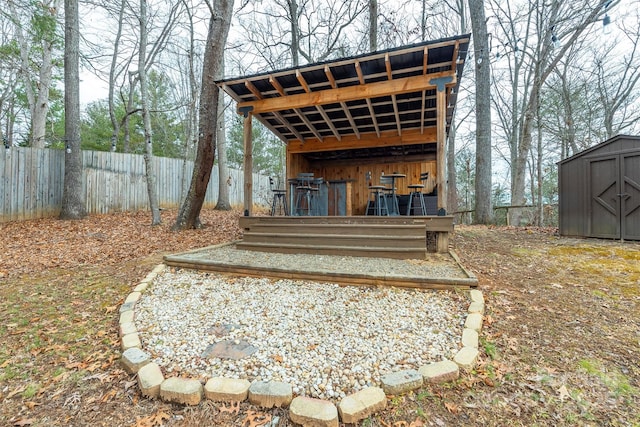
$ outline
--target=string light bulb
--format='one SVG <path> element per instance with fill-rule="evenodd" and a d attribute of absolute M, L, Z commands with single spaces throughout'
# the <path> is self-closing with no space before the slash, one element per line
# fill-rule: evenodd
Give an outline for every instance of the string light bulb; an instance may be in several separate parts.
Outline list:
<path fill-rule="evenodd" d="M 611 33 L 611 19 L 609 15 L 607 14 L 606 13 L 603 19 L 603 33 L 607 35 Z"/>

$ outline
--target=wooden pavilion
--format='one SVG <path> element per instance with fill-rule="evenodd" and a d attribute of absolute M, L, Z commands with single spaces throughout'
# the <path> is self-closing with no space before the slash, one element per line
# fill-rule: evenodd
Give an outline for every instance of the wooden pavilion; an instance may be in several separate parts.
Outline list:
<path fill-rule="evenodd" d="M 435 251 L 446 252 L 448 248 L 448 234 L 453 228 L 453 217 L 447 215 L 447 198 L 445 149 L 470 38 L 468 34 L 358 56 L 237 78 L 222 80 L 216 83 L 237 102 L 238 113 L 244 115 L 244 216 L 241 220 L 247 246 L 254 241 L 253 249 L 262 250 L 332 252 L 357 254 L 355 248 L 375 246 L 353 237 L 349 230 L 370 223 L 383 230 L 382 256 L 416 257 L 415 249 L 391 256 L 388 248 L 401 246 L 400 226 L 414 227 L 423 254 L 428 245 L 429 232 L 435 232 Z M 322 178 L 329 203 L 317 217 L 254 217 L 252 194 L 252 117 L 260 121 L 286 144 L 286 179 L 293 180 L 301 173 L 309 173 Z M 400 175 L 394 185 L 400 194 L 405 193 L 408 185 L 417 182 L 427 171 L 424 193 L 432 194 L 434 209 L 426 215 L 375 217 L 366 215 L 365 209 L 370 196 L 369 186 L 377 183 L 382 175 Z M 311 223 L 328 225 L 324 232 L 310 227 Z M 325 235 L 324 241 L 310 239 L 313 234 Z M 293 202 L 293 186 L 287 189 L 289 202 Z M 361 230 L 353 234 L 367 234 Z"/>

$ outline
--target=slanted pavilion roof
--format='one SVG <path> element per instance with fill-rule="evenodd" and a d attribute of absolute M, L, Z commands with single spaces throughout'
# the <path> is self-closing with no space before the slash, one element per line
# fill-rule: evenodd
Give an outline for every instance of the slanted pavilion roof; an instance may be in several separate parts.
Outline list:
<path fill-rule="evenodd" d="M 438 110 L 436 100 L 437 88 L 446 89 L 446 134 L 449 131 L 470 38 L 468 34 L 373 53 L 236 78 L 222 80 L 216 83 L 237 102 L 239 112 L 249 112 L 287 144 L 289 152 L 302 152 L 325 159 L 371 157 L 431 152 L 436 152 Z"/>

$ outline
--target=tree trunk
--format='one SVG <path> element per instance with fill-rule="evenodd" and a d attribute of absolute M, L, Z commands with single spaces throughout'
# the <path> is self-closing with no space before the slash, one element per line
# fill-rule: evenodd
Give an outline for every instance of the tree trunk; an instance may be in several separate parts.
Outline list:
<path fill-rule="evenodd" d="M 116 116 L 115 98 L 114 94 L 115 90 L 116 79 L 117 61 L 120 49 L 119 49 L 122 32 L 124 11 L 126 2 L 122 0 L 120 4 L 118 26 L 114 42 L 114 48 L 109 73 L 108 102 L 110 119 L 112 127 L 111 144 L 111 151 L 115 153 L 120 130 L 119 122 Z"/>
<path fill-rule="evenodd" d="M 474 49 L 476 53 L 475 69 L 476 79 L 476 103 L 475 107 L 476 117 L 476 150 L 475 199 L 475 222 L 481 224 L 488 224 L 493 223 L 492 195 L 491 111 L 490 76 L 488 36 L 483 0 L 469 0 L 469 8 L 472 26 Z"/>
<path fill-rule="evenodd" d="M 292 58 L 292 66 L 297 67 L 299 64 L 299 55 L 300 43 L 299 38 L 298 5 L 297 0 L 288 0 L 289 13 L 291 20 L 291 47 L 290 47 Z"/>
<path fill-rule="evenodd" d="M 9 2 L 8 5 L 12 20 L 16 22 L 16 35 L 18 40 L 21 61 L 20 66 L 20 73 L 23 79 L 31 116 L 31 146 L 37 148 L 45 148 L 46 123 L 49 110 L 49 92 L 51 88 L 53 63 L 53 48 L 55 37 L 55 28 L 36 28 L 41 33 L 38 47 L 29 45 L 20 23 L 19 15 L 15 8 L 14 2 Z M 41 55 L 37 71 L 38 77 L 37 81 L 32 81 L 33 60 L 29 56 L 30 48 L 39 51 Z M 56 1 L 48 7 L 40 3 L 37 7 L 46 7 L 46 13 L 52 14 L 55 20 L 60 4 Z"/>
<path fill-rule="evenodd" d="M 217 132 L 218 106 L 219 89 L 215 83 L 215 78 L 222 66 L 223 52 L 229 30 L 233 6 L 233 0 L 215 0 L 212 9 L 218 13 L 211 15 L 204 56 L 200 105 L 199 130 L 199 139 L 191 184 L 187 195 L 180 209 L 173 230 L 196 228 L 200 226 L 199 215 L 203 205 L 215 157 L 215 148 Z"/>
<path fill-rule="evenodd" d="M 65 44 L 64 75 L 65 93 L 64 97 L 65 113 L 65 128 L 66 142 L 68 147 L 65 154 L 65 168 L 62 204 L 60 219 L 80 219 L 86 216 L 86 212 L 82 188 L 82 155 L 80 147 L 79 71 L 79 33 L 78 0 L 65 0 Z"/>
<path fill-rule="evenodd" d="M 218 124 L 217 143 L 216 143 L 218 151 L 218 200 L 215 209 L 224 211 L 231 210 L 231 207 L 229 197 L 229 191 L 230 179 L 227 162 L 226 147 L 226 133 L 224 123 L 224 97 L 219 95 L 218 108 Z"/>
<path fill-rule="evenodd" d="M 147 19 L 147 7 L 146 0 L 140 0 L 140 14 L 139 18 L 140 26 L 140 41 L 138 67 L 141 97 L 141 104 L 144 129 L 145 152 L 144 157 L 148 193 L 150 209 L 152 214 L 152 225 L 157 225 L 161 224 L 161 218 L 157 193 L 155 172 L 153 162 L 153 142 L 149 108 L 148 107 L 148 90 L 147 86 L 146 69 Z"/>
<path fill-rule="evenodd" d="M 377 50 L 378 23 L 378 4 L 377 0 L 369 0 L 369 49 L 371 53 Z"/>

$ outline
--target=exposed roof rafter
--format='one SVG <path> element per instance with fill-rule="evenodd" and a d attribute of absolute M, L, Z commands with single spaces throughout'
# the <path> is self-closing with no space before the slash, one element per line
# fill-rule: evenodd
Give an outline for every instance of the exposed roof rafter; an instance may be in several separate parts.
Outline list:
<path fill-rule="evenodd" d="M 445 123 L 448 132 L 457 98 L 458 87 L 470 41 L 469 34 L 325 62 L 220 81 L 216 83 L 234 98 L 241 110 L 251 109 L 251 113 L 288 144 L 292 143 L 334 146 L 361 139 L 373 146 L 393 134 L 405 142 L 404 134 L 412 135 L 410 140 L 425 144 L 433 143 L 433 130 L 443 113 L 436 108 L 436 82 L 446 85 Z"/>

